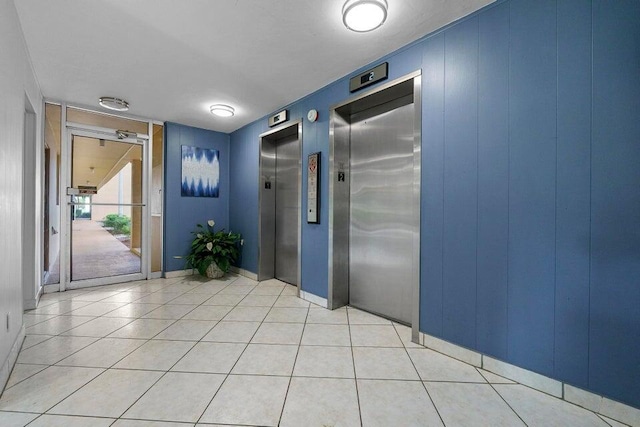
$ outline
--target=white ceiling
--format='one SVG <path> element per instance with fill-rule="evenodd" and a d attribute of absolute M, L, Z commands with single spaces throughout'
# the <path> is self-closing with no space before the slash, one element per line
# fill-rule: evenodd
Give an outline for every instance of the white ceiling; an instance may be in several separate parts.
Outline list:
<path fill-rule="evenodd" d="M 97 107 L 99 96 L 114 96 L 126 99 L 131 105 L 130 114 L 165 121 L 170 121 L 225 132 L 230 132 L 266 115 L 435 30 L 490 3 L 495 0 L 389 0 L 388 22 L 372 33 L 353 33 L 342 25 L 341 10 L 344 0 L 82 0 L 14 0 L 37 76 L 44 96 L 50 99 Z M 236 107 L 236 115 L 230 119 L 216 118 L 209 113 L 208 106 L 215 103 L 225 103 Z"/>

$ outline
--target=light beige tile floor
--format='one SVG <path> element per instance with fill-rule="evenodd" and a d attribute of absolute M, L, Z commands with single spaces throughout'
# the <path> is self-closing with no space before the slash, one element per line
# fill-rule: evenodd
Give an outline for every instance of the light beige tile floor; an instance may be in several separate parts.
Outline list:
<path fill-rule="evenodd" d="M 0 426 L 130 427 L 231 426 L 508 426 L 618 426 L 622 424 L 410 342 L 410 328 L 353 308 L 340 308 L 332 312 L 297 298 L 295 288 L 273 279 L 259 283 L 233 274 L 220 281 L 199 278 L 159 279 L 44 295 L 38 309 L 25 313 L 27 335 L 17 362 L 0 401 Z"/>

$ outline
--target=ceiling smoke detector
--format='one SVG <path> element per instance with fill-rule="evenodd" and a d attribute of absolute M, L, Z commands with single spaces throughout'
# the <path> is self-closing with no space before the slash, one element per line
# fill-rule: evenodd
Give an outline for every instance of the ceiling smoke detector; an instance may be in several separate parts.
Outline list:
<path fill-rule="evenodd" d="M 347 0 L 344 5 L 342 11 L 344 25 L 349 29 L 355 32 L 366 32 L 371 31 L 381 26 L 385 21 L 387 17 L 387 13 L 388 5 L 386 0 Z"/>
<path fill-rule="evenodd" d="M 116 111 L 129 111 L 129 103 L 123 99 L 112 97 L 99 97 L 99 105 L 105 108 Z"/>

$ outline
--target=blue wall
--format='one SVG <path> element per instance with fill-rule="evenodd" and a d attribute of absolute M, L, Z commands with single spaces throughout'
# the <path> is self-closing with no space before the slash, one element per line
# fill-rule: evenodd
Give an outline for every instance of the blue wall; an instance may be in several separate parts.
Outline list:
<path fill-rule="evenodd" d="M 389 60 L 391 79 L 422 68 L 422 83 L 421 306 L 420 329 L 427 333 L 640 408 L 640 24 L 640 2 L 633 0 L 502 0 L 378 61 Z M 302 289 L 323 297 L 327 296 L 328 106 L 349 99 L 348 76 L 287 107 L 293 119 L 305 117 L 308 109 L 315 108 L 321 113 L 318 123 L 303 122 L 303 159 L 314 150 L 323 152 L 321 224 L 302 224 Z M 258 135 L 267 130 L 266 117 L 231 134 L 231 227 L 246 236 L 242 268 L 257 271 Z"/>
<path fill-rule="evenodd" d="M 185 259 L 175 259 L 174 256 L 185 256 L 188 252 L 193 237 L 190 233 L 195 230 L 197 223 L 204 224 L 210 219 L 214 219 L 216 223 L 215 229 L 224 228 L 229 230 L 229 135 L 222 133 L 167 122 L 165 126 L 165 178 L 164 187 L 165 207 L 164 218 L 165 224 L 164 257 L 165 271 L 172 271 L 185 269 Z M 220 189 L 218 198 L 186 197 L 181 196 L 181 145 L 219 150 L 220 172 Z"/>

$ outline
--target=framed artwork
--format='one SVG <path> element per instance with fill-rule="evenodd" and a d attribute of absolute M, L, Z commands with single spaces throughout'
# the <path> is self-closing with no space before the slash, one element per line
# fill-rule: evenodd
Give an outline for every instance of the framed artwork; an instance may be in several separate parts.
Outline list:
<path fill-rule="evenodd" d="M 182 182 L 181 195 L 184 197 L 219 197 L 219 151 L 212 149 L 206 149 L 188 146 L 181 146 L 182 154 Z"/>

